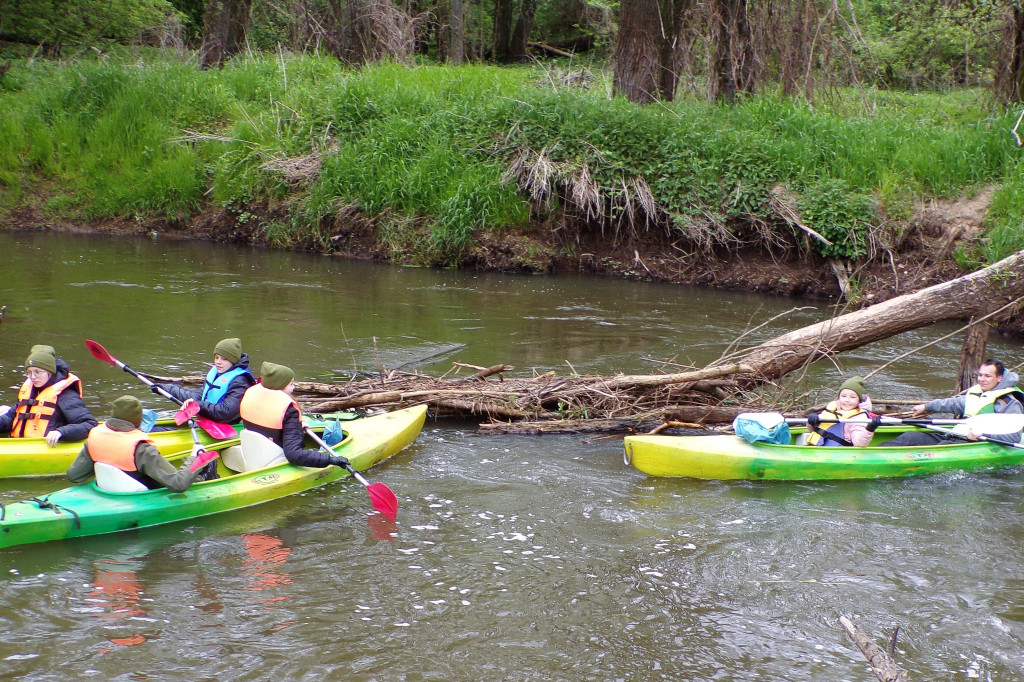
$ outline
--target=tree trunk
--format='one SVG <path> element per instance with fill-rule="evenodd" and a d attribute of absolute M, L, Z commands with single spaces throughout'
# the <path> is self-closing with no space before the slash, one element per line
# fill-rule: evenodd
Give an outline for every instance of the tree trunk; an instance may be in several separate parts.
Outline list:
<path fill-rule="evenodd" d="M 1024 98 L 1024 5 L 1018 0 L 1011 3 L 1008 12 L 1007 24 L 1004 31 L 1003 43 L 998 52 L 1001 56 L 1001 61 L 994 80 L 995 95 L 1002 101 L 1009 104 L 1020 103 Z"/>
<path fill-rule="evenodd" d="M 510 42 L 512 30 L 513 4 L 515 0 L 495 0 L 494 23 L 494 30 L 492 48 L 492 59 L 498 62 L 508 62 L 510 57 Z"/>
<path fill-rule="evenodd" d="M 651 0 L 621 0 L 620 27 L 614 61 L 613 89 L 615 94 L 637 103 L 648 103 L 656 101 L 658 89 L 658 71 L 659 41 L 661 34 L 661 21 L 658 3 Z"/>
<path fill-rule="evenodd" d="M 244 47 L 250 16 L 251 0 L 207 0 L 204 16 L 204 39 L 200 57 L 200 68 L 205 69 L 219 66 L 239 52 Z"/>
<path fill-rule="evenodd" d="M 436 31 L 437 58 L 439 62 L 446 62 L 450 60 L 451 19 L 452 5 L 451 0 L 438 0 L 434 11 L 431 16 L 431 21 Z"/>
<path fill-rule="evenodd" d="M 808 363 L 910 330 L 928 326 L 940 321 L 984 316 L 1012 303 L 1021 304 L 1024 297 L 1024 250 L 988 267 L 951 281 L 939 284 L 785 334 L 746 351 L 739 352 L 712 364 L 742 363 L 751 367 L 760 380 L 774 380 Z"/>
<path fill-rule="evenodd" d="M 966 333 L 962 350 L 959 369 L 960 374 L 956 392 L 963 392 L 976 383 L 976 373 L 985 357 L 987 342 L 991 326 L 987 321 L 971 325 Z"/>
<path fill-rule="evenodd" d="M 712 29 L 711 33 L 715 59 L 715 78 L 708 81 L 714 87 L 713 98 L 732 102 L 738 92 L 752 92 L 755 85 L 753 77 L 753 52 L 746 0 L 714 0 L 711 18 Z"/>
<path fill-rule="evenodd" d="M 662 0 L 664 23 L 664 31 L 659 42 L 659 55 L 658 88 L 662 100 L 673 101 L 677 90 L 685 55 L 684 36 L 689 14 L 694 0 Z"/>
<path fill-rule="evenodd" d="M 519 17 L 511 36 L 509 48 L 509 60 L 519 62 L 525 61 L 527 57 L 527 46 L 534 21 L 537 5 L 537 0 L 521 0 Z"/>
<path fill-rule="evenodd" d="M 466 5 L 465 0 L 451 0 L 451 32 L 449 60 L 452 64 L 463 64 L 466 60 L 466 31 L 465 27 L 466 11 Z"/>

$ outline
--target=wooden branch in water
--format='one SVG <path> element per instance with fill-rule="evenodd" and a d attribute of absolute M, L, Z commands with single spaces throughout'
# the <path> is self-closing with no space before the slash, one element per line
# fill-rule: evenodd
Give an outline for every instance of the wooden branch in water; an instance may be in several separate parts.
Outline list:
<path fill-rule="evenodd" d="M 839 621 L 849 637 L 856 644 L 868 661 L 876 678 L 881 682 L 906 682 L 909 678 L 908 672 L 903 670 L 896 665 L 889 656 L 876 645 L 846 616 L 840 616 Z"/>

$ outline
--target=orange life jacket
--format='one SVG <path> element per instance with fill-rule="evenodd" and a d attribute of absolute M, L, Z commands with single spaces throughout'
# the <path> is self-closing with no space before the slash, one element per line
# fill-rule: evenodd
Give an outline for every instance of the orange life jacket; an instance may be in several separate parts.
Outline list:
<path fill-rule="evenodd" d="M 246 427 L 264 434 L 275 440 L 283 428 L 284 416 L 289 406 L 294 406 L 298 412 L 301 420 L 301 410 L 298 404 L 286 393 L 280 390 L 268 389 L 261 384 L 255 384 L 247 389 L 242 398 L 239 409 L 241 418 Z"/>
<path fill-rule="evenodd" d="M 137 445 L 141 442 L 154 442 L 146 433 L 136 429 L 125 432 L 112 430 L 104 423 L 90 430 L 86 443 L 89 455 L 94 462 L 103 462 L 115 466 L 123 471 L 131 473 L 137 471 L 134 455 Z"/>
<path fill-rule="evenodd" d="M 44 387 L 39 392 L 34 399 L 30 396 L 33 389 L 31 381 L 27 378 L 19 391 L 16 407 L 16 416 L 13 424 L 11 436 L 16 438 L 25 437 L 45 437 L 49 423 L 57 409 L 59 395 L 66 389 L 74 385 L 82 397 L 82 385 L 80 380 L 76 375 L 69 373 L 65 379 Z"/>

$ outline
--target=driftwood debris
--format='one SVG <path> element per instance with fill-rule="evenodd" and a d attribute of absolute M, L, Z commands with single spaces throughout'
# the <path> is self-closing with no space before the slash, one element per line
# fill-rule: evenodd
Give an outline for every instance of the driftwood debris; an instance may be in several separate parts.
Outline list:
<path fill-rule="evenodd" d="M 895 647 L 895 639 L 899 628 L 895 625 L 887 647 L 888 652 L 881 649 L 876 645 L 846 616 L 840 616 L 839 621 L 846 633 L 862 652 L 872 668 L 872 672 L 880 682 L 907 682 L 910 674 L 897 666 L 891 657 Z"/>
<path fill-rule="evenodd" d="M 941 320 L 970 318 L 973 324 L 988 324 L 987 318 L 1011 314 L 1024 304 L 1024 250 L 994 265 L 961 278 L 792 331 L 749 349 L 731 350 L 703 369 L 653 375 L 561 376 L 553 371 L 530 377 L 507 376 L 515 367 L 503 364 L 484 367 L 455 362 L 453 367 L 477 370 L 471 377 L 447 376 L 439 378 L 394 370 L 371 374 L 354 371 L 352 380 L 342 383 L 297 382 L 295 396 L 307 411 L 325 412 L 354 409 L 395 408 L 426 403 L 434 416 L 482 420 L 481 430 L 488 433 L 633 432 L 664 429 L 669 422 L 685 423 L 684 427 L 730 423 L 741 411 L 780 410 L 778 402 L 768 403 L 779 392 L 772 382 L 817 360 Z M 153 377 L 158 382 L 179 381 L 192 386 L 202 386 L 202 377 L 167 378 Z M 876 407 L 906 401 L 876 401 Z"/>

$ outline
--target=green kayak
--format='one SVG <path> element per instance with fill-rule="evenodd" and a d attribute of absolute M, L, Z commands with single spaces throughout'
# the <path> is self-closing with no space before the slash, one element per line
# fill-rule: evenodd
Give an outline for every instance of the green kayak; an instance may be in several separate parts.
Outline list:
<path fill-rule="evenodd" d="M 194 484 L 183 493 L 173 493 L 165 489 L 126 493 L 102 491 L 92 482 L 62 489 L 42 497 L 0 506 L 0 547 L 108 533 L 190 519 L 258 504 L 311 489 L 351 475 L 341 467 L 307 468 L 285 463 L 238 474 L 226 468 L 221 457 L 218 466 L 221 478 Z M 417 438 L 425 419 L 426 406 L 418 406 L 381 415 L 342 422 L 346 438 L 333 449 L 348 459 L 356 470 L 364 470 L 407 447 Z M 312 430 L 323 430 L 331 417 L 327 415 L 321 420 L 305 419 Z M 240 442 L 236 440 L 219 442 L 214 448 L 221 451 Z M 171 458 L 179 460 L 189 454 L 187 450 Z"/>
<path fill-rule="evenodd" d="M 44 438 L 13 438 L 0 436 L 0 478 L 62 476 L 81 450 L 83 443 L 58 441 L 54 447 L 47 446 Z M 171 418 L 159 420 L 156 424 L 164 426 L 176 426 L 172 430 L 149 433 L 160 453 L 167 455 L 189 449 L 193 442 L 188 426 L 177 427 Z M 202 443 L 207 446 L 217 442 L 200 428 L 198 434 Z"/>
<path fill-rule="evenodd" d="M 883 427 L 878 429 L 870 447 L 824 447 L 788 444 L 750 443 L 736 435 L 688 436 L 641 435 L 626 437 L 624 441 L 624 461 L 650 476 L 727 480 L 832 480 L 919 476 L 951 471 L 987 470 L 1024 464 L 1024 449 L 990 442 L 967 442 L 945 445 L 902 447 L 879 447 L 873 446 L 909 429 L 904 426 Z M 806 430 L 796 427 L 792 432 L 793 442 Z"/>

